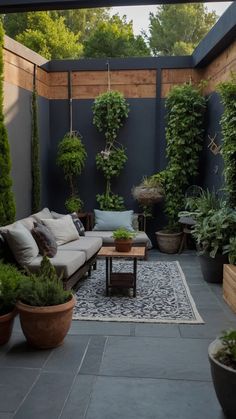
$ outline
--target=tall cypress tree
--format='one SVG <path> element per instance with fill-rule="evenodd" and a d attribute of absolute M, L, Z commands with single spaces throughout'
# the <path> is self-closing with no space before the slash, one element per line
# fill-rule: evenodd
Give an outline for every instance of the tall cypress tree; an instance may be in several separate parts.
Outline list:
<path fill-rule="evenodd" d="M 3 55 L 4 33 L 1 21 L 0 23 L 0 225 L 6 225 L 13 222 L 15 218 L 16 209 L 14 196 L 12 191 L 11 166 L 10 150 L 7 131 L 4 123 L 3 102 Z"/>

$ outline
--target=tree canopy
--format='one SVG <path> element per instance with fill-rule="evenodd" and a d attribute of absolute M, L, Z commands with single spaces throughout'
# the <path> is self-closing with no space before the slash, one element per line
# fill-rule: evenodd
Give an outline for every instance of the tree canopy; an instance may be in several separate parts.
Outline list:
<path fill-rule="evenodd" d="M 215 12 L 209 12 L 203 3 L 193 4 L 163 5 L 157 7 L 156 13 L 150 13 L 150 23 L 149 27 L 150 31 L 150 35 L 148 38 L 150 47 L 153 55 L 186 55 L 191 54 L 194 49 L 211 28 L 217 20 L 217 16 Z"/>

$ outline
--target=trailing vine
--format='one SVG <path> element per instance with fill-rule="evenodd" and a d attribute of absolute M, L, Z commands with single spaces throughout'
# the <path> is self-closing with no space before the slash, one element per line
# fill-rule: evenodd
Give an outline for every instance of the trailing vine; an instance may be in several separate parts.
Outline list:
<path fill-rule="evenodd" d="M 223 137 L 223 144 L 221 149 L 224 162 L 224 169 L 225 189 L 228 196 L 229 204 L 232 208 L 236 208 L 236 74 L 232 75 L 232 80 L 219 84 L 218 89 L 221 96 L 221 101 L 224 106 L 224 110 L 223 114 L 221 118 L 221 125 Z"/>
<path fill-rule="evenodd" d="M 4 33 L 1 21 L 0 23 L 0 225 L 6 225 L 12 223 L 15 219 L 16 208 L 14 196 L 12 191 L 11 166 L 10 149 L 8 140 L 8 136 L 6 128 L 4 121 L 3 104 L 3 55 Z"/>
<path fill-rule="evenodd" d="M 113 91 L 109 91 L 98 96 L 95 101 L 93 107 L 93 122 L 99 132 L 103 132 L 105 137 L 105 149 L 96 155 L 96 164 L 98 169 L 102 171 L 106 181 L 105 192 L 96 196 L 98 202 L 101 210 L 120 210 L 124 208 L 124 201 L 123 197 L 113 193 L 111 189 L 111 179 L 119 175 L 127 160 L 127 158 L 124 147 L 116 141 L 119 131 L 128 115 L 129 109 L 127 102 L 120 92 Z"/>
<path fill-rule="evenodd" d="M 32 213 L 39 211 L 40 207 L 40 172 L 39 149 L 39 134 L 38 129 L 37 106 L 37 93 L 35 87 L 34 87 L 32 95 L 32 148 L 31 152 L 32 176 Z"/>

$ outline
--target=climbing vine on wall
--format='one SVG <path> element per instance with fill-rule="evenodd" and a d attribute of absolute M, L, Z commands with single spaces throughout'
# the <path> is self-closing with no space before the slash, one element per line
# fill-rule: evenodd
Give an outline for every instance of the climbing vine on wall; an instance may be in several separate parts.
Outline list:
<path fill-rule="evenodd" d="M 40 207 L 40 172 L 39 149 L 39 134 L 38 129 L 37 106 L 37 93 L 35 87 L 32 94 L 32 135 L 31 154 L 32 176 L 32 213 L 39 211 Z"/>
<path fill-rule="evenodd" d="M 96 157 L 96 164 L 98 169 L 102 171 L 105 178 L 105 192 L 96 196 L 98 202 L 101 210 L 120 210 L 124 208 L 124 201 L 123 197 L 113 193 L 111 189 L 111 184 L 112 178 L 119 176 L 120 172 L 123 168 L 127 160 L 127 157 L 123 145 L 117 141 L 118 133 L 128 115 L 129 107 L 124 97 L 120 92 L 114 91 L 109 91 L 98 96 L 95 100 L 93 107 L 93 122 L 99 132 L 104 133 L 105 139 L 105 147 Z"/>
<path fill-rule="evenodd" d="M 12 191 L 11 166 L 10 149 L 8 140 L 8 136 L 6 128 L 4 121 L 3 104 L 3 54 L 4 34 L 3 27 L 0 21 L 0 225 L 6 225 L 13 222 L 15 219 L 15 212 L 16 212 L 14 195 Z"/>

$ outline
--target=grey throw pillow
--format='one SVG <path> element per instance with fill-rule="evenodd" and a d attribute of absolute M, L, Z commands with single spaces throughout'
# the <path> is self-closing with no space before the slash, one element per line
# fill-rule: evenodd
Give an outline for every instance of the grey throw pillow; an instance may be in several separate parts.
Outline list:
<path fill-rule="evenodd" d="M 38 255 L 39 251 L 37 244 L 32 235 L 27 229 L 21 222 L 16 222 L 7 232 L 7 236 L 6 236 L 8 244 L 17 262 L 22 266 L 27 266 Z"/>
<path fill-rule="evenodd" d="M 31 232 L 39 248 L 39 251 L 41 255 L 43 255 L 47 256 L 51 258 L 55 256 L 57 252 L 57 245 L 56 240 L 52 233 L 47 227 L 42 224 L 34 222 L 34 227 Z"/>

